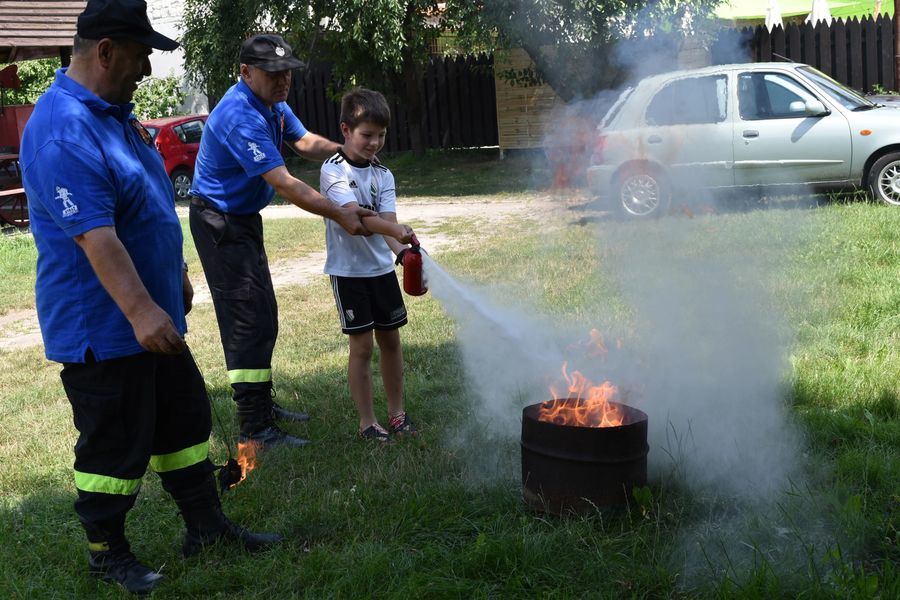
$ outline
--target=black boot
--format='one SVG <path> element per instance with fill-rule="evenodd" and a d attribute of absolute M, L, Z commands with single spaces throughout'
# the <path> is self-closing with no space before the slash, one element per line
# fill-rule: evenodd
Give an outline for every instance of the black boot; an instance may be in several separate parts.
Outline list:
<path fill-rule="evenodd" d="M 186 525 L 186 533 L 182 549 L 183 557 L 189 557 L 197 553 L 206 546 L 222 542 L 239 544 L 248 551 L 253 552 L 264 550 L 281 541 L 282 537 L 276 534 L 257 533 L 251 532 L 230 521 L 222 511 L 213 476 L 208 475 L 192 487 L 181 487 L 169 490 L 180 510 Z"/>
<path fill-rule="evenodd" d="M 302 446 L 308 443 L 308 440 L 292 436 L 284 432 L 275 425 L 274 418 L 273 402 L 270 393 L 270 389 L 240 389 L 237 384 L 233 386 L 235 390 L 234 398 L 237 404 L 237 412 L 240 428 L 239 442 L 244 443 L 252 441 L 263 447 L 280 445 L 294 447 Z"/>
<path fill-rule="evenodd" d="M 287 410 L 276 402 L 272 401 L 272 405 L 273 415 L 275 419 L 291 422 L 304 422 L 309 421 L 310 417 L 308 413 L 304 412 L 298 412 Z"/>
<path fill-rule="evenodd" d="M 272 424 L 262 429 L 257 429 L 250 433 L 244 433 L 243 425 L 241 428 L 242 432 L 239 436 L 239 443 L 246 443 L 251 441 L 257 444 L 263 448 L 275 446 L 298 447 L 308 444 L 308 440 L 290 435 L 286 433 L 275 425 Z"/>
<path fill-rule="evenodd" d="M 162 580 L 163 576 L 139 562 L 131 551 L 124 534 L 124 516 L 102 523 L 82 523 L 88 535 L 90 552 L 89 563 L 89 573 L 107 582 L 119 584 L 132 594 L 142 595 L 150 593 Z"/>

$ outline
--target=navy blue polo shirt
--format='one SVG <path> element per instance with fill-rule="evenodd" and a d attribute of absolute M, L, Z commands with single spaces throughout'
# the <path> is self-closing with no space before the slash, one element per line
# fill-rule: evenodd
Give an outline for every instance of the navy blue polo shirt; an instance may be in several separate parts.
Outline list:
<path fill-rule="evenodd" d="M 113 226 L 152 299 L 169 314 L 179 332 L 186 333 L 182 281 L 182 229 L 174 208 L 174 193 L 161 159 L 147 133 L 131 113 L 133 104 L 111 105 L 65 75 L 67 69 L 59 69 L 52 87 L 39 99 L 23 133 L 20 156 L 32 230 L 38 252 L 36 291 L 37 309 L 47 358 L 61 362 L 83 362 L 88 348 L 99 361 L 143 352 L 127 319 L 101 284 L 83 251 L 72 238 L 99 227 Z"/>
<path fill-rule="evenodd" d="M 203 134 L 197 159 L 191 193 L 210 203 L 223 212 L 241 215 L 254 214 L 269 204 L 274 196 L 274 190 L 260 175 L 284 164 L 280 150 L 283 141 L 297 141 L 308 132 L 286 103 L 282 102 L 274 104 L 271 110 L 264 105 L 242 79 L 229 89 L 209 115 Z"/>

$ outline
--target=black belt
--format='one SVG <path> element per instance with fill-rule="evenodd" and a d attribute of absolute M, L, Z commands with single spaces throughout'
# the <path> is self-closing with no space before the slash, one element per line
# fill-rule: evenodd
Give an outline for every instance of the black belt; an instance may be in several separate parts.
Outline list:
<path fill-rule="evenodd" d="M 190 201 L 191 204 L 201 207 L 207 208 L 211 205 L 201 198 L 196 196 L 191 196 Z"/>

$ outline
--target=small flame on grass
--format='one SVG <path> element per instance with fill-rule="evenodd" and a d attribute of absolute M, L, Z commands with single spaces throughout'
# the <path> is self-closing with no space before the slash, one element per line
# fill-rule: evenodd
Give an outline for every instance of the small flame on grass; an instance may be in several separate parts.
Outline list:
<path fill-rule="evenodd" d="M 241 469 L 241 477 L 239 481 L 234 484 L 236 486 L 245 480 L 250 471 L 256 468 L 256 456 L 260 446 L 258 442 L 251 440 L 246 442 L 239 442 L 237 445 L 237 461 Z"/>

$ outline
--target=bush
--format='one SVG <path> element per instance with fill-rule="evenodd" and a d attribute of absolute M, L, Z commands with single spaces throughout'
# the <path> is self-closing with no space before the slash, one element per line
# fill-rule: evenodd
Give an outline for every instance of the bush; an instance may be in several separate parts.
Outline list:
<path fill-rule="evenodd" d="M 3 105 L 32 104 L 49 88 L 55 77 L 55 70 L 60 67 L 60 58 L 48 58 L 50 59 L 29 60 L 16 63 L 18 68 L 17 74 L 21 82 L 20 88 L 16 90 L 3 89 Z M 0 63 L 0 70 L 9 66 Z"/>
<path fill-rule="evenodd" d="M 179 79 L 172 75 L 160 78 L 153 77 L 142 81 L 133 97 L 135 115 L 141 120 L 176 115 L 187 96 L 181 89 Z M 49 88 L 55 77 L 55 72 L 60 66 L 60 61 L 57 57 L 52 59 L 30 60 L 16 63 L 18 67 L 17 74 L 22 83 L 19 90 L 3 89 L 3 105 L 32 104 Z M 5 68 L 6 64 L 0 64 L 0 69 Z"/>
<path fill-rule="evenodd" d="M 152 77 L 142 81 L 134 95 L 133 101 L 135 106 L 133 112 L 141 120 L 170 116 L 177 114 L 184 101 L 186 95 L 181 88 L 179 80 L 174 76 L 169 76 L 160 78 Z"/>

